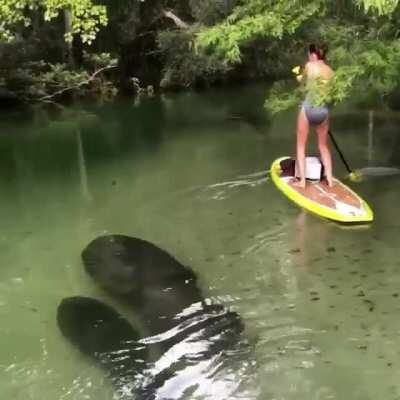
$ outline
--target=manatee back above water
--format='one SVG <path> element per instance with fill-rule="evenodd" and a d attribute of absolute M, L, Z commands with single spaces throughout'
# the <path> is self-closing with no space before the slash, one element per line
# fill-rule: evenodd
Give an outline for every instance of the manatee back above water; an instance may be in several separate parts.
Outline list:
<path fill-rule="evenodd" d="M 171 328 L 170 320 L 193 304 L 204 300 L 196 283 L 196 276 L 191 269 L 183 265 L 168 253 L 151 243 L 141 239 L 120 235 L 110 235 L 96 238 L 82 251 L 82 258 L 86 271 L 96 282 L 110 294 L 118 297 L 134 307 L 141 315 L 150 328 L 150 335 Z"/>

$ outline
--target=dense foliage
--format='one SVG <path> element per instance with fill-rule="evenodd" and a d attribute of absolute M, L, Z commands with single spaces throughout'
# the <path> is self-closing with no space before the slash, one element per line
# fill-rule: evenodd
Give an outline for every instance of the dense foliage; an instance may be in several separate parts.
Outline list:
<path fill-rule="evenodd" d="M 146 88 L 175 89 L 241 79 L 261 79 L 279 80 L 272 88 L 266 103 L 269 110 L 275 112 L 297 103 L 303 95 L 304 88 L 296 83 L 291 71 L 294 65 L 305 63 L 306 44 L 312 42 L 327 42 L 330 48 L 329 61 L 336 71 L 335 79 L 321 101 L 339 102 L 360 90 L 379 98 L 400 85 L 400 49 L 397 22 L 400 12 L 397 0 L 131 0 L 2 0 L 0 8 L 0 86 L 26 100 L 38 99 L 52 101 L 66 95 L 95 93 L 110 96 L 119 91 L 142 92 Z"/>
<path fill-rule="evenodd" d="M 29 27 L 32 23 L 35 13 L 40 13 L 46 22 L 56 19 L 63 11 L 69 11 L 72 15 L 71 31 L 66 33 L 65 37 L 67 41 L 71 41 L 74 34 L 79 34 L 84 42 L 91 43 L 95 38 L 97 33 L 101 27 L 107 24 L 106 10 L 104 6 L 94 5 L 91 0 L 2 0 L 0 7 L 0 19 L 2 22 L 0 25 L 0 40 L 10 41 L 14 39 L 16 34 L 19 30 L 19 26 Z"/>
<path fill-rule="evenodd" d="M 201 50 L 210 49 L 232 63 L 242 62 L 243 52 L 256 40 L 262 38 L 266 41 L 281 42 L 281 46 L 276 58 L 285 57 L 282 53 L 292 53 L 292 62 L 287 64 L 286 73 L 289 78 L 291 70 L 297 62 L 304 62 L 306 44 L 314 41 L 328 43 L 331 49 L 329 61 L 336 71 L 334 80 L 320 101 L 338 103 L 358 90 L 383 95 L 388 93 L 400 84 L 400 47 L 396 22 L 398 11 L 398 0 L 382 0 L 330 1 L 312 0 L 305 2 L 301 0 L 275 1 L 250 0 L 241 2 L 226 20 L 210 28 L 204 29 L 197 35 L 197 48 Z M 304 87 L 297 88 L 293 80 L 284 85 L 281 81 L 273 87 L 265 105 L 270 111 L 275 112 L 289 107 L 297 103 L 303 95 Z M 302 61 L 296 51 L 296 47 L 303 50 Z"/>

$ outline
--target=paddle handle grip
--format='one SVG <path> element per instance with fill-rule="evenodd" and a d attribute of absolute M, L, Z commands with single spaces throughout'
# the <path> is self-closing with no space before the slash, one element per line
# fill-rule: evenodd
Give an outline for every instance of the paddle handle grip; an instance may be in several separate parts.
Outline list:
<path fill-rule="evenodd" d="M 329 136 L 337 151 L 347 170 L 350 175 L 353 172 L 344 157 L 331 131 L 329 130 L 328 132 Z"/>

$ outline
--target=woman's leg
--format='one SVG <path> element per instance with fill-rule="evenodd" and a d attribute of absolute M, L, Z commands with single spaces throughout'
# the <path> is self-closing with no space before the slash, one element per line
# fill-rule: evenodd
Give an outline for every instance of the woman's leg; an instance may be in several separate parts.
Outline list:
<path fill-rule="evenodd" d="M 309 123 L 305 113 L 304 109 L 302 108 L 298 116 L 297 127 L 297 164 L 300 177 L 300 181 L 296 184 L 304 189 L 306 184 L 305 177 L 305 152 L 308 138 L 309 130 Z"/>
<path fill-rule="evenodd" d="M 318 144 L 321 157 L 325 170 L 326 177 L 329 187 L 333 187 L 332 170 L 332 159 L 330 150 L 328 142 L 329 122 L 329 117 L 323 123 L 316 128 L 317 133 L 318 137 Z"/>

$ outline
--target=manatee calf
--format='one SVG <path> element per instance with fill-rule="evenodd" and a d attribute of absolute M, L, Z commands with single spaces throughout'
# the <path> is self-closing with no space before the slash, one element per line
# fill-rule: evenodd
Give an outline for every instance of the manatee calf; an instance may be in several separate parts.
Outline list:
<path fill-rule="evenodd" d="M 130 323 L 119 314 L 111 307 L 95 299 L 84 297 L 70 297 L 62 300 L 57 310 L 57 323 L 62 334 L 84 354 L 92 358 L 96 359 L 110 371 L 111 375 L 118 370 L 118 378 L 122 375 L 132 376 L 142 369 L 143 364 L 147 357 L 147 351 L 145 345 L 137 343 L 140 338 L 139 332 L 134 330 Z M 118 363 L 122 357 L 124 361 L 123 365 Z"/>
<path fill-rule="evenodd" d="M 240 371 L 242 358 L 233 357 L 236 348 L 240 348 L 240 343 L 231 341 L 229 317 L 225 319 L 223 324 L 220 316 L 215 315 L 215 320 L 211 323 L 207 323 L 207 330 L 200 320 L 194 330 L 192 326 L 181 326 L 172 346 L 156 362 L 151 362 L 148 358 L 151 348 L 158 341 L 153 338 L 139 339 L 139 335 L 125 319 L 109 306 L 97 300 L 85 297 L 70 297 L 62 300 L 57 311 L 57 322 L 62 334 L 85 355 L 91 358 L 105 370 L 115 388 L 119 398 L 125 400 L 188 399 L 203 395 L 207 398 L 230 399 L 239 391 L 244 375 L 235 375 L 232 371 L 234 366 Z M 226 365 L 227 358 L 231 361 Z M 230 357 L 226 352 L 232 352 Z M 243 392 L 238 398 L 243 398 Z M 245 396 L 250 399 L 255 397 Z"/>
<path fill-rule="evenodd" d="M 136 387 L 141 387 L 141 383 L 143 368 L 147 359 L 147 350 L 145 345 L 138 343 L 139 335 L 128 322 L 112 308 L 97 300 L 85 297 L 70 297 L 62 300 L 57 310 L 57 320 L 58 326 L 64 337 L 74 345 L 85 355 L 93 359 L 106 370 L 118 393 L 129 393 Z"/>

